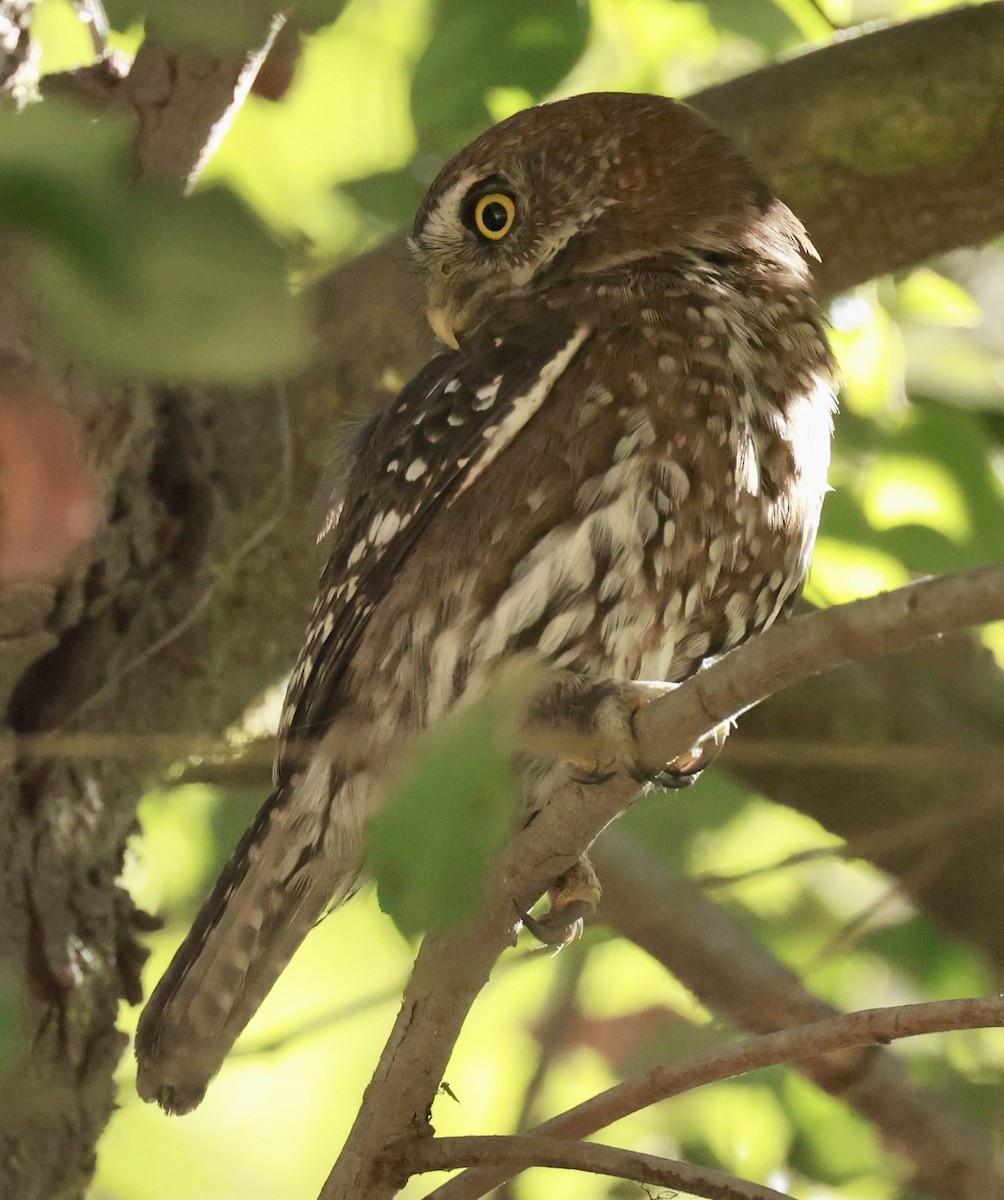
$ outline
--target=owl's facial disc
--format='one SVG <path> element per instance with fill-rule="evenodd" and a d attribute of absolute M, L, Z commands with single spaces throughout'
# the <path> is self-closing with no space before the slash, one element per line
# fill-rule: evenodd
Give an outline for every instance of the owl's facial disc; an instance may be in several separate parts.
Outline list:
<path fill-rule="evenodd" d="M 410 244 L 425 272 L 428 297 L 427 316 L 434 333 L 447 345 L 457 349 L 459 335 L 477 321 L 489 299 L 514 287 L 513 270 L 520 260 L 519 250 L 513 248 L 518 241 L 526 203 L 521 187 L 497 172 L 487 173 L 468 169 L 441 195 L 417 226 Z"/>

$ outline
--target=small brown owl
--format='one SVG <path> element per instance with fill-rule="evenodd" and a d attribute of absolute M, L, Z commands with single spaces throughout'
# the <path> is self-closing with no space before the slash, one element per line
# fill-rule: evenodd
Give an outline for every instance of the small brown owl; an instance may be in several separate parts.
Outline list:
<path fill-rule="evenodd" d="M 834 399 L 833 369 L 805 261 L 814 253 L 800 223 L 728 142 L 682 104 L 648 95 L 592 94 L 523 111 L 484 134 L 442 169 L 417 214 L 410 244 L 427 285 L 429 321 L 448 349 L 434 357 L 360 437 L 333 527 L 332 547 L 304 647 L 288 691 L 273 792 L 243 839 L 142 1015 L 137 1040 L 140 1093 L 177 1113 L 196 1106 L 233 1043 L 323 909 L 350 895 L 358 883 L 365 820 L 379 802 L 387 767 L 407 739 L 483 688 L 492 671 L 513 654 L 531 652 L 567 683 L 612 680 L 678 681 L 787 613 L 804 580 L 825 492 Z M 545 802 L 556 773 L 526 773 L 528 811 Z"/>

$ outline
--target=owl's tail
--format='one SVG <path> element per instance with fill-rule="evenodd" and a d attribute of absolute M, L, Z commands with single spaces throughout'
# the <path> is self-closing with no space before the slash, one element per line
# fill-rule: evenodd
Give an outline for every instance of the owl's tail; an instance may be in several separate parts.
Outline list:
<path fill-rule="evenodd" d="M 357 883 L 361 858 L 358 827 L 338 828 L 338 796 L 326 795 L 318 807 L 305 802 L 299 786 L 286 786 L 272 793 L 238 846 L 142 1013 L 135 1044 L 138 1067 L 137 1089 L 144 1100 L 157 1102 L 168 1112 L 183 1114 L 197 1107 L 234 1042 L 259 1007 L 303 939 L 328 906 L 345 898 Z"/>

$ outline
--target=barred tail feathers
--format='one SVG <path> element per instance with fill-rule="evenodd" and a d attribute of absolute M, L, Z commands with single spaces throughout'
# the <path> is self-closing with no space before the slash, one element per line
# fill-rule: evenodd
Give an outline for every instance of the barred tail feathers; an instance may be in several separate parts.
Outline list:
<path fill-rule="evenodd" d="M 341 805 L 345 797 L 328 786 L 329 771 L 324 770 L 324 797 L 317 795 L 318 772 L 312 771 L 272 793 L 238 846 L 142 1013 L 136 1039 L 137 1089 L 144 1100 L 158 1102 L 166 1111 L 181 1114 L 195 1109 L 235 1041 L 263 1001 L 301 942 L 327 908 L 344 900 L 356 885 L 361 861 L 361 822 L 354 820 L 355 805 Z M 352 790 L 352 780 L 339 791 Z"/>

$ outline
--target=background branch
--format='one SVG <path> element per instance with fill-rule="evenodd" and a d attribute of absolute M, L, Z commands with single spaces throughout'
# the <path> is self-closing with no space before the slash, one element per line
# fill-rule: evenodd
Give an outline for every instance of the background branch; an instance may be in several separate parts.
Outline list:
<path fill-rule="evenodd" d="M 246 25 L 247 47 L 233 47 L 230 53 L 215 53 L 207 48 L 165 41 L 149 30 L 124 81 L 117 90 L 117 98 L 135 113 L 137 128 L 136 150 L 141 177 L 183 184 L 186 189 L 194 185 L 206 162 L 211 158 L 243 103 L 286 18 L 268 0 L 238 0 Z"/>
<path fill-rule="evenodd" d="M 708 1168 L 600 1144 L 548 1136 L 522 1136 L 516 1135 L 425 1139 L 409 1152 L 409 1165 L 422 1171 L 445 1170 L 461 1166 L 485 1166 L 490 1171 L 495 1167 L 509 1175 L 537 1166 L 569 1169 L 677 1189 L 708 1200 L 792 1200 L 787 1196 L 773 1189 Z M 479 1191 L 466 1193 L 471 1197 L 485 1194 Z M 441 1194 L 441 1188 L 427 1198 Z"/>
<path fill-rule="evenodd" d="M 436 1189 L 426 1200 L 476 1200 L 528 1165 L 544 1165 L 544 1160 L 534 1158 L 532 1143 L 537 1140 L 584 1138 L 640 1109 L 701 1086 L 781 1063 L 799 1065 L 804 1059 L 828 1056 L 836 1064 L 834 1052 L 883 1044 L 896 1039 L 952 1030 L 993 1027 L 1004 1024 L 1004 1000 L 996 998 L 935 1002 L 891 1007 L 838 1015 L 713 1050 L 682 1063 L 662 1066 L 613 1087 L 530 1130 L 519 1142 L 528 1142 L 518 1165 L 504 1159 L 477 1166 Z M 947 1196 L 988 1196 L 999 1190 L 1002 1176 L 994 1173 L 986 1154 L 979 1177 L 974 1177 L 968 1157 L 961 1164 L 954 1155 L 950 1165 L 942 1160 L 942 1173 L 950 1175 L 957 1190 L 935 1192 Z M 460 1165 L 460 1153 L 453 1159 L 441 1148 L 447 1140 L 465 1144 L 472 1138 L 429 1140 L 415 1145 L 418 1162 L 446 1167 Z M 868 1063 L 868 1055 L 856 1055 L 862 1065 Z M 689 1187 L 683 1179 L 673 1186 Z M 408 1156 L 410 1152 L 404 1149 L 395 1152 Z"/>

